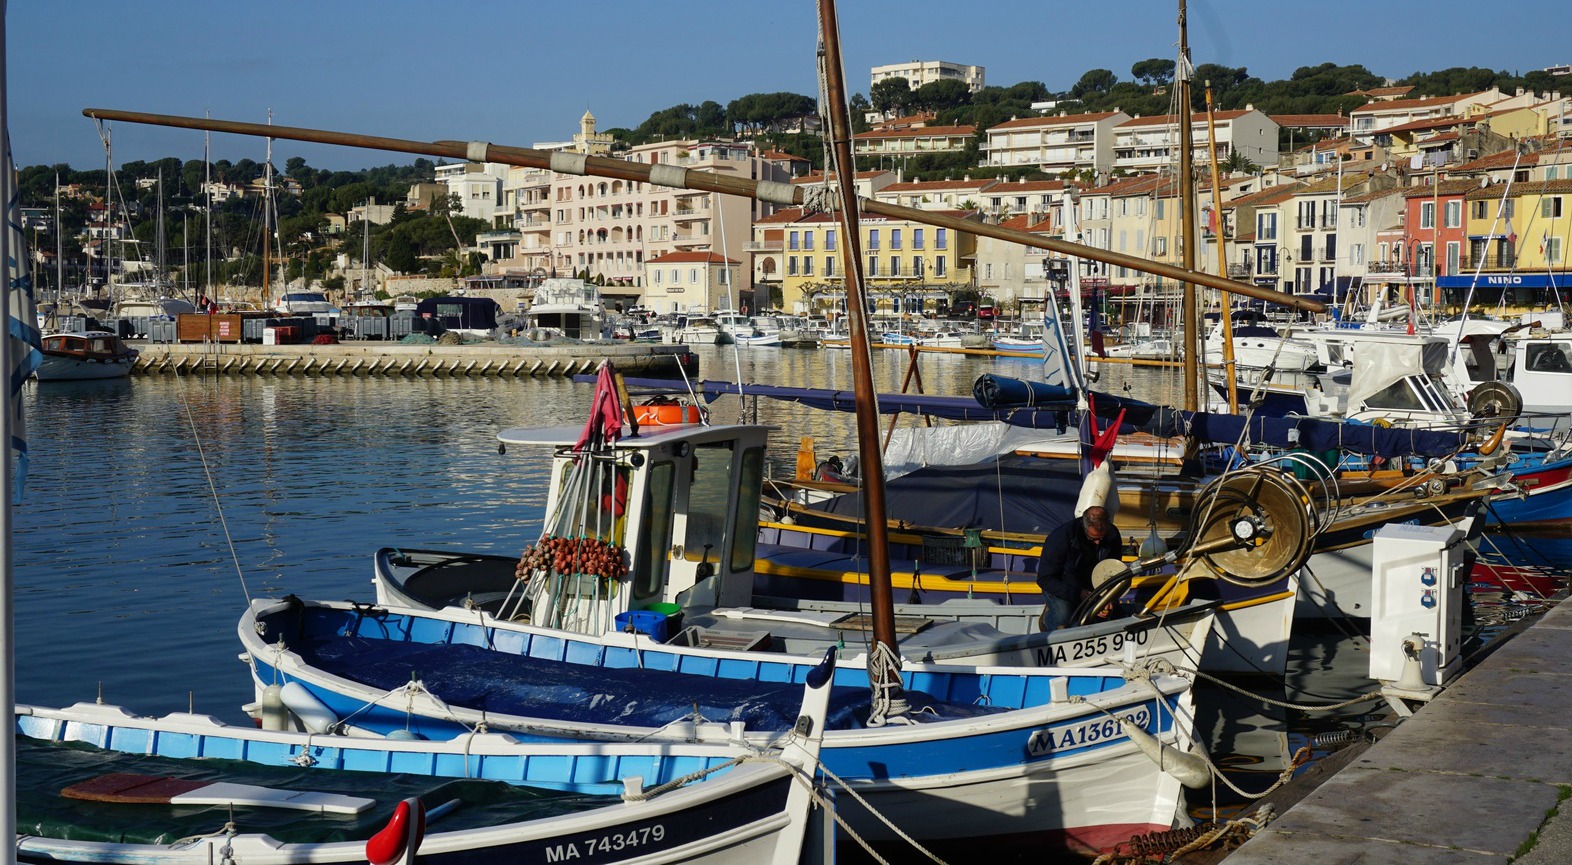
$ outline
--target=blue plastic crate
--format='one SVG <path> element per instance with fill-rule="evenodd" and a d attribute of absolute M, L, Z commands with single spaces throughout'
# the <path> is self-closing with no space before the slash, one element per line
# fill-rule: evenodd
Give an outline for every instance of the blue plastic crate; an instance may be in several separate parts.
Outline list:
<path fill-rule="evenodd" d="M 615 618 L 615 623 L 619 631 L 628 631 L 646 634 L 659 643 L 669 640 L 672 617 L 665 613 L 648 610 L 634 610 L 618 614 Z"/>

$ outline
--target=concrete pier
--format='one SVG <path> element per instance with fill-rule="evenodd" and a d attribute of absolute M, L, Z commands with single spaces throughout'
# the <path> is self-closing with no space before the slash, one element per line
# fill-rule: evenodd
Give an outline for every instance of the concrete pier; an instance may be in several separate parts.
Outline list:
<path fill-rule="evenodd" d="M 490 344 L 422 345 L 366 341 L 331 345 L 179 344 L 137 344 L 141 354 L 132 372 L 138 374 L 217 375 L 409 376 L 562 377 L 594 372 L 603 360 L 610 359 L 623 374 L 638 376 L 678 376 L 681 369 L 695 375 L 697 359 L 682 345 L 587 343 L 582 345 L 518 346 Z"/>
<path fill-rule="evenodd" d="M 1228 865 L 1284 865 L 1302 863 L 1381 865 L 1514 863 L 1529 865 L 1572 862 L 1572 800 L 1572 752 L 1572 605 L 1563 602 L 1495 649 L 1491 655 L 1271 823 L 1223 861 Z"/>

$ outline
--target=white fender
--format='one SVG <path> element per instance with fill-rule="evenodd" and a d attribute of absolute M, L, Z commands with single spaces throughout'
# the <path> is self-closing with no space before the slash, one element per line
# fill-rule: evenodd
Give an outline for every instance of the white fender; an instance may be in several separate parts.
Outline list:
<path fill-rule="evenodd" d="M 261 702 L 261 721 L 263 730 L 274 731 L 283 731 L 288 729 L 288 712 L 282 698 L 282 687 L 275 683 L 267 686 L 263 692 Z"/>
<path fill-rule="evenodd" d="M 1116 516 L 1119 508 L 1119 498 L 1116 479 L 1109 461 L 1105 460 L 1100 466 L 1088 473 L 1083 482 L 1074 511 L 1075 517 L 1080 517 L 1086 509 L 1095 506 L 1103 506 L 1107 511 L 1110 519 Z"/>
<path fill-rule="evenodd" d="M 307 730 L 313 733 L 327 733 L 339 720 L 336 715 L 307 689 L 298 682 L 288 682 L 281 688 L 281 696 L 283 703 L 296 717 Z"/>

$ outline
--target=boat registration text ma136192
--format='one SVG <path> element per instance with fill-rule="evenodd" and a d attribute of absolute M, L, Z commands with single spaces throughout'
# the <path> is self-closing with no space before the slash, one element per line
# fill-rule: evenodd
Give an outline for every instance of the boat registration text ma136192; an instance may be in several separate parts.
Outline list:
<path fill-rule="evenodd" d="M 1027 749 L 1032 756 L 1044 756 L 1052 753 L 1095 744 L 1124 736 L 1119 717 L 1108 716 L 1100 719 L 1066 726 L 1034 731 L 1028 740 Z M 1146 728 L 1151 719 L 1150 707 L 1142 706 L 1120 716 L 1142 729 Z"/>

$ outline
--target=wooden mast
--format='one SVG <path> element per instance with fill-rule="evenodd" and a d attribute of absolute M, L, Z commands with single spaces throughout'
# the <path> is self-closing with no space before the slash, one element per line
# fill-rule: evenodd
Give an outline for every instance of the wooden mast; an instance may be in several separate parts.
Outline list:
<path fill-rule="evenodd" d="M 1226 278 L 1225 223 L 1222 208 L 1220 173 L 1217 159 L 1216 138 L 1212 91 L 1208 80 L 1205 88 L 1212 196 L 1212 210 L 1215 227 L 1214 237 L 1217 251 L 1217 274 Z M 1231 294 L 1226 291 L 1220 291 L 1221 320 L 1220 324 L 1223 341 L 1223 372 L 1226 384 L 1229 413 L 1238 414 L 1238 393 L 1235 370 L 1235 358 L 1231 319 Z"/>
<path fill-rule="evenodd" d="M 835 170 L 839 222 L 843 233 L 842 252 L 859 456 L 868 554 L 869 591 L 875 643 L 887 649 L 891 657 L 899 659 L 896 643 L 885 502 L 884 473 L 867 327 L 866 293 L 863 281 L 859 209 L 856 187 L 856 168 L 851 144 L 835 0 L 818 0 L 825 104 Z M 892 682 L 873 681 L 874 688 L 889 687 L 894 698 L 899 699 L 899 678 Z M 889 713 L 904 714 L 903 702 Z M 875 667 L 870 663 L 870 676 L 875 675 Z"/>
<path fill-rule="evenodd" d="M 1185 0 L 1180 0 L 1178 20 L 1179 30 L 1179 55 L 1177 80 L 1179 169 L 1178 186 L 1182 236 L 1181 266 L 1189 275 L 1195 272 L 1195 248 L 1196 244 L 1194 187 L 1192 149 L 1193 143 L 1190 77 L 1191 69 L 1187 38 L 1187 17 Z M 1182 324 L 1185 340 L 1182 351 L 1184 383 L 1183 396 L 1185 410 L 1192 412 L 1199 411 L 1198 372 L 1197 357 L 1202 341 L 1193 275 L 1181 279 Z"/>
<path fill-rule="evenodd" d="M 82 113 L 90 118 L 275 138 L 546 169 L 569 174 L 587 175 L 742 196 L 785 205 L 802 205 L 805 191 L 798 185 L 771 183 L 660 164 L 652 165 L 605 157 L 495 145 L 484 142 L 426 142 L 311 129 L 87 107 Z M 1324 312 L 1324 305 L 1319 301 L 1152 261 L 1136 256 L 928 211 L 870 200 L 861 201 L 862 211 L 1001 240 L 1130 269 L 1179 281 L 1185 280 L 1308 312 Z"/>

